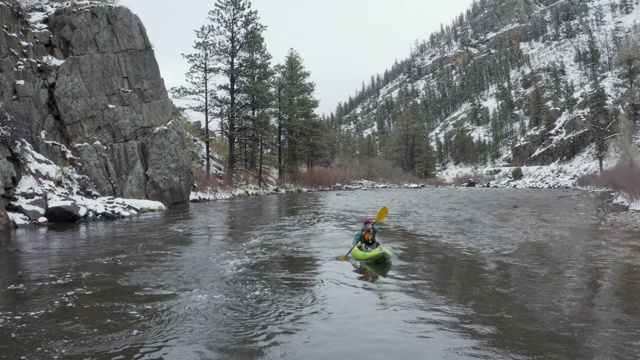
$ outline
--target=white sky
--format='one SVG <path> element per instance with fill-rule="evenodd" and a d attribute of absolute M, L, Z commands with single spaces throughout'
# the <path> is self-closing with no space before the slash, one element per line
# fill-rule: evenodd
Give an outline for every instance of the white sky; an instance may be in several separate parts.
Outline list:
<path fill-rule="evenodd" d="M 303 59 L 305 68 L 311 73 L 310 78 L 316 85 L 316 98 L 320 100 L 319 115 L 334 112 L 338 103 L 346 101 L 360 89 L 363 81 L 368 85 L 372 75 L 381 74 L 392 66 L 396 59 L 400 61 L 407 58 L 416 39 L 421 41 L 429 38 L 430 34 L 440 29 L 440 24 L 449 25 L 455 17 L 464 12 L 471 6 L 473 0 L 252 0 L 252 8 L 258 11 L 261 23 L 267 26 L 264 36 L 274 64 L 283 62 L 288 50 L 292 47 Z M 146 28 L 154 49 L 167 88 L 182 85 L 188 66 L 181 54 L 193 52 L 194 30 L 207 23 L 207 12 L 214 8 L 215 0 L 120 0 L 120 5 L 126 6 L 139 16 Z"/>

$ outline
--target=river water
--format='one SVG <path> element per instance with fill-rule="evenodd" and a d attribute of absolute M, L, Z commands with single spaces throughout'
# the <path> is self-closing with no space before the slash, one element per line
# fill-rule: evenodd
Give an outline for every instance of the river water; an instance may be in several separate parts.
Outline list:
<path fill-rule="evenodd" d="M 16 230 L 0 241 L 0 359 L 358 359 L 640 359 L 640 240 L 637 233 L 624 232 L 603 222 L 596 214 L 603 201 L 594 195 L 571 190 L 427 189 L 390 189 L 272 195 L 199 204 L 119 221 Z M 379 240 L 396 252 L 391 266 L 373 266 L 337 259 L 349 250 L 352 237 L 364 218 L 373 218 L 383 204 L 390 212 L 380 225 Z"/>

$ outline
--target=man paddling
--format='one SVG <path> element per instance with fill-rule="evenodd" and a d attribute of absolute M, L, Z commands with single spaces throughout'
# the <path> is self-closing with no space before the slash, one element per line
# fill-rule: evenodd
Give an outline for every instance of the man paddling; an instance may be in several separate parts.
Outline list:
<path fill-rule="evenodd" d="M 354 239 L 354 243 L 350 250 L 343 256 L 338 259 L 347 260 L 349 255 L 352 251 L 359 243 L 360 238 L 364 236 L 365 232 L 370 234 L 369 239 L 373 238 L 376 247 L 380 245 L 375 240 L 375 235 L 378 231 L 378 228 L 374 226 L 376 223 L 381 221 L 387 216 L 388 212 L 388 208 L 385 206 L 383 206 L 378 213 L 373 223 L 370 222 L 370 220 L 366 220 L 363 228 L 355 235 Z M 372 237 L 370 231 L 370 230 L 373 231 Z M 367 222 L 370 223 L 367 228 Z"/>
<path fill-rule="evenodd" d="M 354 237 L 352 244 L 355 245 L 360 241 L 361 243 L 360 249 L 364 251 L 368 251 L 376 248 L 380 245 L 376 238 L 379 228 L 373 224 L 371 220 L 368 219 L 364 221 L 362 229 L 357 232 Z"/>

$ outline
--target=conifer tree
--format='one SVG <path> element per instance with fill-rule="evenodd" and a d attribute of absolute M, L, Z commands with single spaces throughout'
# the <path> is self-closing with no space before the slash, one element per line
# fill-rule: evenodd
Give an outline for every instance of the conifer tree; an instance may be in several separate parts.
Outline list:
<path fill-rule="evenodd" d="M 468 134 L 466 129 L 462 126 L 458 128 L 453 138 L 453 143 L 451 156 L 455 164 L 461 163 L 470 164 L 473 162 L 471 160 L 473 152 L 473 140 Z"/>
<path fill-rule="evenodd" d="M 425 179 L 434 177 L 436 174 L 436 163 L 437 159 L 435 151 L 431 143 L 431 140 L 427 132 L 418 133 L 418 147 L 416 161 L 415 174 L 420 177 Z"/>
<path fill-rule="evenodd" d="M 640 46 L 637 41 L 640 41 L 640 31 L 636 28 L 633 34 L 623 41 L 619 50 L 617 57 L 617 64 L 620 68 L 620 78 L 624 81 L 622 85 L 626 90 L 624 98 L 630 105 L 627 111 L 633 123 L 637 123 L 640 116 L 640 102 L 636 83 L 640 74 Z"/>
<path fill-rule="evenodd" d="M 499 156 L 499 152 L 502 145 L 504 139 L 504 135 L 503 126 L 501 122 L 501 118 L 499 115 L 497 110 L 494 110 L 491 116 L 491 132 L 492 146 L 493 144 L 492 151 L 492 155 L 491 157 L 494 161 Z"/>
<path fill-rule="evenodd" d="M 205 165 L 206 178 L 209 182 L 211 169 L 210 143 L 211 139 L 210 134 L 210 120 L 214 110 L 214 80 L 215 72 L 213 54 L 213 37 L 210 27 L 203 26 L 195 31 L 196 40 L 193 45 L 194 53 L 188 54 L 182 54 L 189 65 L 189 69 L 185 76 L 188 85 L 171 88 L 170 92 L 175 98 L 190 101 L 184 108 L 202 114 L 204 118 Z"/>
<path fill-rule="evenodd" d="M 444 152 L 443 148 L 443 144 L 439 137 L 437 135 L 436 137 L 436 157 L 437 163 L 441 165 L 446 165 Z"/>
<path fill-rule="evenodd" d="M 623 13 L 627 15 L 630 14 L 633 9 L 633 1 L 631 0 L 620 0 L 619 5 L 620 8 L 622 12 Z"/>
<path fill-rule="evenodd" d="M 263 182 L 263 174 L 265 147 L 269 147 L 275 131 L 271 123 L 271 110 L 273 99 L 273 95 L 271 91 L 271 83 L 274 72 L 270 65 L 271 56 L 268 52 L 261 34 L 256 32 L 250 42 L 245 71 L 247 76 L 243 77 L 241 93 L 247 93 L 249 109 L 246 117 L 248 121 L 245 125 L 245 158 L 245 168 L 258 170 L 259 187 Z"/>
<path fill-rule="evenodd" d="M 213 54 L 218 74 L 223 79 L 218 88 L 217 104 L 220 108 L 223 124 L 222 129 L 228 144 L 226 176 L 225 180 L 228 185 L 233 185 L 233 178 L 238 159 L 236 153 L 238 142 L 241 120 L 248 107 L 248 98 L 242 87 L 243 83 L 248 75 L 245 71 L 250 51 L 255 46 L 253 42 L 261 38 L 260 34 L 267 28 L 259 22 L 259 18 L 256 11 L 251 10 L 251 2 L 247 0 L 216 0 L 215 8 L 207 14 L 214 40 Z"/>
<path fill-rule="evenodd" d="M 614 126 L 614 121 L 607 108 L 607 99 L 605 90 L 598 81 L 596 78 L 591 81 L 589 96 L 588 96 L 590 107 L 590 121 L 591 137 L 595 144 L 596 156 L 598 160 L 600 172 L 603 170 L 603 161 L 609 146 L 608 139 L 613 134 Z"/>
<path fill-rule="evenodd" d="M 554 62 L 551 66 L 550 82 L 550 88 L 553 89 L 553 102 L 554 106 L 559 107 L 562 96 L 562 86 L 563 76 L 562 63 L 560 66 Z"/>
<path fill-rule="evenodd" d="M 531 94 L 529 98 L 529 103 L 528 110 L 530 118 L 529 128 L 532 129 L 538 127 L 543 123 L 545 112 L 546 107 L 544 103 L 544 100 L 542 91 L 538 85 L 535 85 L 534 89 Z"/>
<path fill-rule="evenodd" d="M 592 77 L 596 77 L 598 72 L 597 71 L 600 64 L 601 52 L 595 38 L 593 31 L 588 27 L 586 31 L 588 36 L 587 49 L 581 52 L 577 52 L 577 56 L 580 56 L 581 61 L 585 64 L 585 70 L 588 70 L 588 74 L 592 76 Z"/>
<path fill-rule="evenodd" d="M 414 172 L 417 162 L 418 146 L 421 141 L 420 136 L 426 135 L 426 130 L 421 109 L 417 102 L 413 102 L 400 114 L 397 121 L 393 127 L 391 135 L 392 139 L 392 159 L 396 165 L 402 167 L 405 171 Z"/>
<path fill-rule="evenodd" d="M 297 163 L 304 156 L 308 167 L 312 166 L 314 157 L 320 156 L 321 148 L 321 134 L 317 133 L 321 125 L 314 112 L 320 103 L 314 98 L 315 84 L 309 80 L 310 73 L 305 69 L 301 56 L 294 50 L 290 49 L 283 64 L 276 66 L 277 75 L 276 90 L 278 94 L 276 101 L 277 108 L 278 132 L 277 138 L 279 173 L 280 181 L 284 182 L 285 172 L 293 173 L 297 171 Z"/>

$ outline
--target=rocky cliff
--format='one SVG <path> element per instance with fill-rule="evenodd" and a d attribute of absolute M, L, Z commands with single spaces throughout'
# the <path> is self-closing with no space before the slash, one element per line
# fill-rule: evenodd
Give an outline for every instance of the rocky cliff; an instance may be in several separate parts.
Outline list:
<path fill-rule="evenodd" d="M 20 181 L 29 172 L 20 151 L 26 144 L 61 169 L 71 170 L 85 177 L 76 193 L 129 198 L 156 200 L 169 205 L 188 201 L 193 177 L 187 136 L 175 120 L 177 111 L 169 98 L 159 71 L 152 46 L 138 17 L 125 8 L 89 1 L 60 3 L 44 1 L 0 0 L 0 136 L 0 179 L 5 198 L 12 199 L 21 192 Z M 47 178 L 41 174 L 32 174 L 39 178 Z"/>

